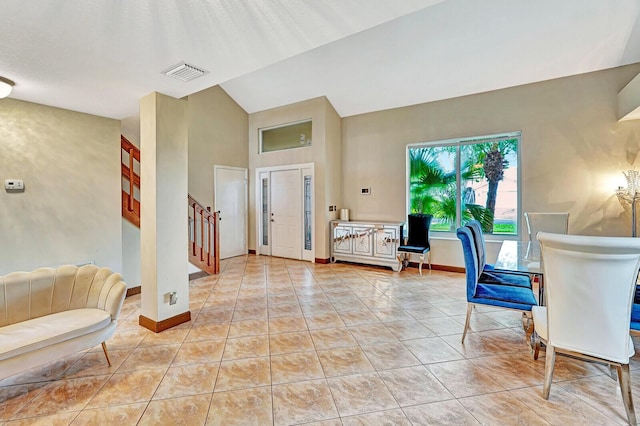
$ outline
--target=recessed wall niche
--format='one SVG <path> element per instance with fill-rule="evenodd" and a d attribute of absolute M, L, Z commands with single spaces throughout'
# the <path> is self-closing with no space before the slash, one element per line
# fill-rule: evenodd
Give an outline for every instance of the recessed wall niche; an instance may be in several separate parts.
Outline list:
<path fill-rule="evenodd" d="M 312 145 L 312 119 L 300 121 L 259 129 L 260 141 L 260 153 L 291 149 L 304 147 L 308 147 Z"/>

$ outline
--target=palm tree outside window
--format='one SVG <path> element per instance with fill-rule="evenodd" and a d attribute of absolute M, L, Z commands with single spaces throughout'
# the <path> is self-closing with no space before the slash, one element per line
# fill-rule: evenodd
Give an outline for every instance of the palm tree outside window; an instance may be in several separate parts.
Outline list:
<path fill-rule="evenodd" d="M 479 220 L 485 233 L 518 236 L 519 199 L 519 187 L 518 172 L 521 131 L 502 135 L 470 138 L 412 145 L 408 145 L 409 189 L 409 213 L 428 213 L 434 216 L 431 231 L 452 232 L 458 227 L 473 219 Z"/>

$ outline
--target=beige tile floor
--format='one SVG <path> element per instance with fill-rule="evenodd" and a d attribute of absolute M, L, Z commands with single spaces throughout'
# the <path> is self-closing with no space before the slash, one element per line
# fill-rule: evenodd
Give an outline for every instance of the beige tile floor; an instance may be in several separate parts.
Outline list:
<path fill-rule="evenodd" d="M 0 424 L 13 425 L 177 425 L 277 425 L 300 424 L 331 425 L 518 424 L 625 424 L 626 418 L 617 382 L 610 378 L 606 367 L 559 356 L 549 402 L 541 398 L 545 355 L 534 362 L 525 343 L 518 312 L 477 308 L 464 346 L 460 341 L 466 310 L 465 283 L 463 274 L 435 271 L 420 276 L 414 268 L 396 274 L 388 269 L 346 264 L 320 265 L 267 257 L 246 256 L 224 261 L 222 274 L 195 280 L 189 285 L 192 321 L 156 335 L 137 325 L 141 296 L 127 298 L 115 336 L 108 343 L 113 366 L 107 367 L 100 346 L 0 382 Z M 632 380 L 636 403 L 640 408 L 640 365 L 638 356 L 632 361 Z"/>

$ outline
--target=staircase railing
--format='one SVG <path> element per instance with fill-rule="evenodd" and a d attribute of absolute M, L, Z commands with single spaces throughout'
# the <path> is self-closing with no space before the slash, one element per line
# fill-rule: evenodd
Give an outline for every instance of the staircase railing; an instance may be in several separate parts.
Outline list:
<path fill-rule="evenodd" d="M 140 150 L 121 134 L 121 174 L 124 179 L 122 183 L 122 216 L 138 227 L 140 227 L 140 202 L 135 197 L 135 191 L 140 189 L 140 177 L 135 171 L 136 161 L 139 170 L 140 158 Z M 125 179 L 128 183 L 128 191 L 125 191 Z M 125 152 L 128 158 L 125 160 Z"/>
<path fill-rule="evenodd" d="M 218 212 L 211 212 L 190 195 L 188 195 L 189 209 L 189 258 L 190 262 L 209 274 L 217 274 L 220 270 Z"/>
<path fill-rule="evenodd" d="M 189 261 L 204 271 L 210 274 L 217 274 L 220 269 L 219 242 L 218 213 L 212 213 L 188 194 L 189 212 L 188 216 L 189 224 Z M 140 201 L 136 197 L 136 190 L 139 195 L 140 185 L 140 177 L 135 171 L 136 167 L 139 171 L 140 157 L 140 150 L 121 134 L 121 172 L 123 178 L 122 185 L 122 216 L 140 228 Z"/>

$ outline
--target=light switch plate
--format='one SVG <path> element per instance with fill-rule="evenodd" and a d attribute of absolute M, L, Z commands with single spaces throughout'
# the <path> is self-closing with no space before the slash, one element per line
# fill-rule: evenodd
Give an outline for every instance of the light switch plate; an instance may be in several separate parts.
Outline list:
<path fill-rule="evenodd" d="M 5 189 L 8 191 L 20 191 L 24 190 L 24 183 L 22 179 L 5 179 L 4 186 L 5 184 Z"/>

